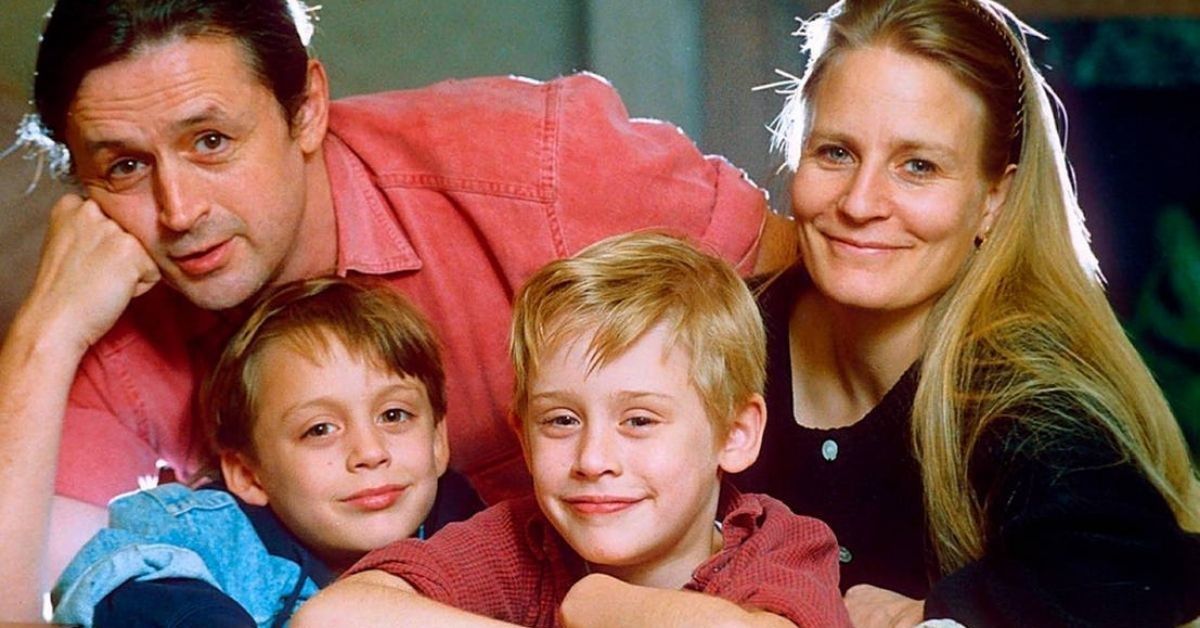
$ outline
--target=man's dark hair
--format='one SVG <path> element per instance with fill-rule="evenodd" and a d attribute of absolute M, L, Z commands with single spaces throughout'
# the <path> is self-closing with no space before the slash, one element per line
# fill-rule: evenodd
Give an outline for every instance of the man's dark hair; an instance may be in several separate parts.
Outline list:
<path fill-rule="evenodd" d="M 56 140 L 65 142 L 66 114 L 85 75 L 94 69 L 128 58 L 146 47 L 178 37 L 227 36 L 240 43 L 251 71 L 272 91 L 290 124 L 305 98 L 308 54 L 295 28 L 286 0 L 57 0 L 46 24 L 39 48 L 34 85 L 34 104 L 44 123 Z"/>

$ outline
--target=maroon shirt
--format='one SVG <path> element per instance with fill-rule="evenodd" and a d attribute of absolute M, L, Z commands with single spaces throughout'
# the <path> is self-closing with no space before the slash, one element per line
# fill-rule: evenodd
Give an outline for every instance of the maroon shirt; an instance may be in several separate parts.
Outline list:
<path fill-rule="evenodd" d="M 462 610 L 525 626 L 557 626 L 557 609 L 573 584 L 585 575 L 584 564 L 543 515 L 532 496 L 503 502 L 462 523 L 450 524 L 427 541 L 401 541 L 369 553 L 346 574 L 378 569 L 404 579 L 422 595 Z M 693 570 L 692 580 L 683 588 L 719 597 L 737 604 L 777 614 L 802 627 L 851 626 L 838 587 L 837 543 L 830 529 L 818 520 L 793 514 L 786 505 L 765 495 L 738 494 L 731 489 L 722 511 L 724 548 Z"/>
<path fill-rule="evenodd" d="M 337 222 L 338 275 L 360 273 L 385 277 L 427 315 L 443 342 L 449 405 L 447 417 L 454 468 L 465 474 L 488 503 L 529 492 L 529 482 L 516 439 L 506 422 L 512 377 L 506 353 L 512 294 L 539 267 L 613 233 L 656 227 L 687 235 L 748 273 L 753 264 L 766 209 L 764 194 L 721 158 L 705 157 L 673 125 L 630 120 L 614 89 L 594 75 L 577 75 L 545 83 L 513 78 L 489 78 L 446 82 L 422 89 L 350 98 L 333 103 L 325 152 Z M 158 458 L 187 473 L 195 468 L 191 426 L 195 390 L 203 372 L 239 320 L 224 321 L 187 303 L 164 286 L 136 299 L 110 332 L 86 354 L 69 397 L 56 485 L 57 494 L 97 504 L 137 487 L 136 477 L 154 473 Z"/>

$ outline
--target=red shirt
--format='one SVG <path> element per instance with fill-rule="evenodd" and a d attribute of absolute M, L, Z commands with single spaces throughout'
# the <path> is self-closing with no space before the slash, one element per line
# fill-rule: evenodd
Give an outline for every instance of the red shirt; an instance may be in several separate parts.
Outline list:
<path fill-rule="evenodd" d="M 723 159 L 703 156 L 674 125 L 630 120 L 615 91 L 598 76 L 578 75 L 543 83 L 513 78 L 488 78 L 446 82 L 422 89 L 350 98 L 333 103 L 324 151 L 337 214 L 338 274 L 361 273 L 385 277 L 426 313 L 444 344 L 452 466 L 466 475 L 489 503 L 530 491 L 517 440 L 506 424 L 512 378 L 506 349 L 512 296 L 524 279 L 545 262 L 567 256 L 603 236 L 655 226 L 688 235 L 746 272 L 752 267 L 766 210 L 764 195 Z M 197 309 L 168 288 L 157 288 L 134 302 L 114 327 L 84 358 L 69 398 L 56 483 L 56 493 L 96 504 L 136 487 L 137 476 L 154 473 L 158 458 L 185 472 L 195 468 L 191 439 L 192 399 L 200 377 L 238 321 L 221 322 L 216 314 Z"/>
<path fill-rule="evenodd" d="M 404 579 L 424 596 L 460 609 L 524 626 L 557 626 L 557 610 L 572 585 L 585 574 L 583 563 L 545 518 L 532 497 L 501 502 L 465 522 L 448 525 L 427 541 L 401 541 L 369 553 L 346 573 L 381 570 Z M 724 548 L 696 568 L 691 581 L 683 588 L 719 597 L 735 603 L 780 615 L 801 627 L 851 626 L 838 587 L 837 543 L 830 529 L 818 520 L 793 514 L 783 503 L 764 495 L 734 493 L 723 511 Z"/>

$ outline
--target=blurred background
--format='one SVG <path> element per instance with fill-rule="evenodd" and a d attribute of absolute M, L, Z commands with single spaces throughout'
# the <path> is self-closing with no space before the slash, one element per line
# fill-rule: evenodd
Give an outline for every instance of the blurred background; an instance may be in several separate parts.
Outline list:
<path fill-rule="evenodd" d="M 611 79 L 633 116 L 666 119 L 680 126 L 705 152 L 725 155 L 770 191 L 774 209 L 787 213 L 786 174 L 777 174 L 781 157 L 768 153 L 768 125 L 782 102 L 772 91 L 751 89 L 777 80 L 776 68 L 798 75 L 804 70 L 793 33 L 797 16 L 808 17 L 829 3 L 794 0 L 308 0 L 322 6 L 312 49 L 327 64 L 334 96 L 419 86 L 444 79 L 487 74 L 515 74 L 542 80 L 584 69 Z M 1113 304 L 1165 389 L 1196 452 L 1200 450 L 1200 167 L 1200 0 L 1011 0 L 1007 6 L 1050 39 L 1031 43 L 1036 57 L 1070 114 L 1068 152 Z M 34 163 L 12 156 L 0 161 L 0 268 L 8 269 L 0 288 L 0 330 L 4 329 L 32 282 L 48 207 L 66 188 L 43 177 L 32 193 L 25 192 L 35 173 Z M 3 0 L 0 35 L 0 148 L 27 109 L 38 34 L 50 0 Z"/>

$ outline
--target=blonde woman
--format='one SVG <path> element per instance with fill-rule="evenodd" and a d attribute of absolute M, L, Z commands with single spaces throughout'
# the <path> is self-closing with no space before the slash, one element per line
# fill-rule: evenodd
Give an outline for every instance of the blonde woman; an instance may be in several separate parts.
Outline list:
<path fill-rule="evenodd" d="M 767 286 L 761 298 L 770 340 L 767 398 L 771 416 L 760 461 L 741 481 L 744 489 L 772 493 L 801 513 L 824 518 L 839 536 L 846 602 L 857 625 L 911 625 L 926 617 L 953 617 L 970 626 L 1176 625 L 1200 613 L 1200 491 L 1179 428 L 1153 378 L 1129 343 L 1105 298 L 1055 126 L 1051 95 L 1029 57 L 1014 16 L 989 0 L 844 0 L 803 28 L 810 65 L 788 100 L 777 126 L 795 175 L 792 190 L 801 264 Z"/>

